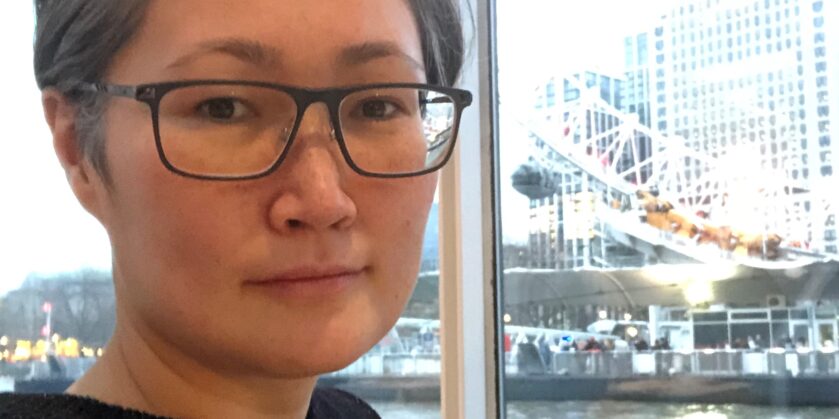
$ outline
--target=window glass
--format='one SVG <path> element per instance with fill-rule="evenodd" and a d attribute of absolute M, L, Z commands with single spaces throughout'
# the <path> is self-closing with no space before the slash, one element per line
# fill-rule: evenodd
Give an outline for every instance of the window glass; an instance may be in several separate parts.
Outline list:
<path fill-rule="evenodd" d="M 48 353 L 61 357 L 65 370 L 76 374 L 88 368 L 106 342 L 113 327 L 113 289 L 110 279 L 110 248 L 104 231 L 92 217 L 82 210 L 69 189 L 53 152 L 50 133 L 43 119 L 40 98 L 33 76 L 31 40 L 34 20 L 30 1 L 0 6 L 3 25 L 1 42 L 7 58 L 4 73 L 6 79 L 5 99 L 0 105 L 3 125 L 9 142 L 5 152 L 0 154 L 0 187 L 4 192 L 3 204 L 0 208 L 0 228 L 3 232 L 0 249 L 3 255 L 0 267 L 0 391 L 22 388 L 21 381 L 31 373 L 50 375 L 49 363 L 41 362 Z"/>
<path fill-rule="evenodd" d="M 835 186 L 831 154 L 836 112 L 830 112 L 836 55 L 829 55 L 839 40 L 823 34 L 839 16 L 832 2 L 707 0 L 632 2 L 607 0 L 580 2 L 497 0 L 498 134 L 502 276 L 500 280 L 503 344 L 503 409 L 508 417 L 817 417 L 838 415 L 839 410 L 813 408 L 839 405 L 834 395 L 839 388 L 837 344 L 839 297 Z M 547 83 L 563 88 L 553 106 L 537 107 L 535 94 Z M 779 42 L 792 39 L 817 39 L 817 44 Z M 814 62 L 816 72 L 799 67 Z M 803 11 L 789 14 L 790 3 Z"/>

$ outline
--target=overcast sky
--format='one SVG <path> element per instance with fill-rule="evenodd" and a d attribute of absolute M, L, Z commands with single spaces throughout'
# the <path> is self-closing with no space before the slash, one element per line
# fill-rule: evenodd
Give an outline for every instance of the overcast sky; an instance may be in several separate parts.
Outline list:
<path fill-rule="evenodd" d="M 2 196 L 0 203 L 0 294 L 18 287 L 29 272 L 52 272 L 77 269 L 82 266 L 109 267 L 109 248 L 104 230 L 82 210 L 69 190 L 51 147 L 51 138 L 42 117 L 39 94 L 33 76 L 31 43 L 34 24 L 31 0 L 2 1 L 0 8 L 0 49 L 4 57 L 2 68 L 2 99 L 0 103 L 0 121 L 3 127 L 2 146 L 0 153 L 0 189 Z"/>
<path fill-rule="evenodd" d="M 42 118 L 38 91 L 33 78 L 31 44 L 34 22 L 30 0 L 2 1 L 0 8 L 0 49 L 4 55 L 2 71 L 3 97 L 0 101 L 0 118 L 4 131 L 0 163 L 0 295 L 19 286 L 29 273 L 50 273 L 89 267 L 108 269 L 110 253 L 106 235 L 96 221 L 81 209 L 67 186 L 51 147 L 51 138 Z M 654 17 L 654 4 L 666 1 L 644 2 L 645 7 L 638 8 L 640 2 L 616 0 L 584 1 L 538 0 L 500 0 L 498 4 L 500 89 L 505 106 L 523 106 L 537 82 L 563 69 L 595 66 L 618 69 L 623 59 L 622 37 L 642 27 Z M 526 147 L 504 147 L 504 138 L 520 138 L 524 134 L 502 114 L 502 191 L 505 242 L 525 242 L 527 235 L 527 200 L 510 187 L 509 177 L 517 166 L 526 159 Z"/>

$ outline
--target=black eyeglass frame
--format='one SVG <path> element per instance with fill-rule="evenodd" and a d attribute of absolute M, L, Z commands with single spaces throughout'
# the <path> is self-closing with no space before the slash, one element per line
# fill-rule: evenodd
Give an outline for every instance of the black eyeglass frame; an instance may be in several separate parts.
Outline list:
<path fill-rule="evenodd" d="M 447 163 L 453 153 L 462 115 L 464 109 L 471 105 L 473 97 L 470 91 L 449 87 L 419 83 L 383 83 L 359 85 L 335 88 L 311 89 L 259 81 L 206 79 L 131 85 L 123 85 L 103 83 L 78 83 L 75 90 L 130 98 L 145 103 L 150 107 L 156 146 L 160 160 L 168 170 L 185 177 L 197 179 L 226 181 L 249 180 L 264 177 L 274 172 L 282 163 L 292 147 L 304 115 L 309 106 L 316 103 L 326 103 L 336 140 L 344 159 L 353 171 L 363 176 L 381 178 L 400 178 L 420 176 L 437 171 Z M 187 172 L 178 168 L 171 164 L 165 154 L 161 140 L 159 118 L 160 103 L 168 92 L 181 88 L 203 85 L 225 85 L 269 88 L 286 93 L 293 98 L 297 107 L 297 115 L 285 148 L 270 167 L 259 173 L 248 175 L 204 175 Z M 436 165 L 416 172 L 394 173 L 380 173 L 370 172 L 358 167 L 351 157 L 344 139 L 340 123 L 340 104 L 349 95 L 359 91 L 385 88 L 415 88 L 438 93 L 451 97 L 454 102 L 454 120 L 452 126 L 451 144 L 443 159 Z"/>

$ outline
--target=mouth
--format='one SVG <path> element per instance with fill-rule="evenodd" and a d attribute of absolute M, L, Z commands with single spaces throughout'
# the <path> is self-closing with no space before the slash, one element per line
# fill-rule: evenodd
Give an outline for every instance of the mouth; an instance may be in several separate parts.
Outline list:
<path fill-rule="evenodd" d="M 273 274 L 267 277 L 246 281 L 245 285 L 249 288 L 258 290 L 279 299 L 300 298 L 319 298 L 337 295 L 347 291 L 351 285 L 360 281 L 366 274 L 367 268 L 346 267 L 342 266 L 326 267 L 304 267 L 287 270 Z"/>

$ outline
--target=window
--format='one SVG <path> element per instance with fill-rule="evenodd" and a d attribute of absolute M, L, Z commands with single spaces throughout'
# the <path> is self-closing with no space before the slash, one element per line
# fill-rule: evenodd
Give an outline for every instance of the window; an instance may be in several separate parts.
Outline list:
<path fill-rule="evenodd" d="M 819 44 L 824 43 L 825 39 L 825 36 L 823 32 L 817 32 L 814 37 L 814 40 L 816 44 Z"/>
<path fill-rule="evenodd" d="M 555 104 L 555 85 L 553 82 L 549 82 L 546 86 L 546 92 L 547 106 L 552 108 Z"/>
<path fill-rule="evenodd" d="M 817 58 L 821 58 L 825 56 L 826 54 L 826 49 L 824 46 L 820 46 L 815 48 L 815 55 Z"/>
<path fill-rule="evenodd" d="M 787 67 L 766 66 L 778 52 L 793 52 L 792 38 L 821 26 L 817 16 L 799 17 L 791 12 L 795 2 L 765 1 L 733 6 L 711 0 L 705 10 L 700 2 L 662 2 L 662 8 L 618 8 L 607 32 L 595 24 L 589 30 L 573 29 L 573 37 L 621 46 L 620 37 L 667 26 L 674 71 L 655 73 L 655 101 L 641 101 L 653 121 L 642 130 L 635 130 L 636 116 L 606 111 L 602 104 L 581 100 L 567 120 L 609 122 L 589 125 L 573 139 L 576 146 L 558 147 L 553 161 L 535 149 L 527 153 L 563 181 L 531 188 L 511 187 L 503 169 L 499 177 L 502 243 L 527 248 L 528 261 L 523 258 L 502 266 L 500 316 L 503 320 L 506 409 L 510 417 L 526 417 L 523 392 L 547 391 L 526 405 L 560 413 L 580 405 L 584 412 L 607 408 L 606 394 L 578 384 L 593 379 L 607 387 L 618 382 L 644 387 L 643 380 L 650 376 L 672 385 L 671 374 L 696 383 L 701 379 L 734 380 L 754 374 L 765 376 L 839 374 L 829 361 L 823 361 L 830 372 L 820 373 L 817 367 L 793 367 L 793 357 L 830 352 L 839 344 L 839 294 L 818 304 L 747 285 L 748 279 L 731 266 L 780 266 L 797 258 L 795 248 L 822 256 L 835 253 L 835 232 L 820 227 L 823 209 L 819 199 L 832 200 L 830 186 L 815 195 L 783 185 L 809 185 L 811 176 L 829 177 L 833 172 L 825 60 L 815 60 L 805 73 L 805 55 L 798 50 Z M 702 26 L 701 33 L 717 39 L 700 40 L 701 44 L 678 42 L 693 35 L 688 23 L 707 21 L 707 13 L 717 13 L 717 31 Z M 499 145 L 520 137 L 503 122 L 525 111 L 499 109 Z M 550 42 L 501 31 L 498 38 L 539 50 L 550 49 Z M 557 251 L 546 257 L 547 245 L 531 240 L 530 232 L 550 229 L 555 223 Z M 610 75 L 628 70 L 607 68 L 623 50 L 599 51 L 603 61 L 591 56 L 592 66 Z M 555 195 L 558 220 L 533 215 L 545 209 L 537 203 L 541 194 Z M 574 7 L 574 20 L 593 22 L 604 17 L 593 7 Z M 663 414 L 643 402 L 631 406 L 617 402 L 616 413 L 626 408 L 641 416 Z M 669 409 L 683 408 L 665 385 L 656 390 Z M 814 280 L 820 261 L 807 262 L 800 280 Z M 520 170 L 522 164 L 502 153 L 500 166 Z M 752 240 L 730 234 L 730 229 L 754 229 Z M 500 72 L 515 64 L 502 54 L 497 58 Z M 652 135 L 650 148 L 630 147 Z M 683 255 L 681 260 L 665 257 L 663 251 Z M 647 21 L 654 22 L 649 26 L 616 23 Z M 732 409 L 746 413 L 752 407 L 733 405 Z M 563 58 L 580 63 L 581 55 L 567 55 Z M 706 66 L 704 71 L 690 71 L 693 63 Z M 618 132 L 631 139 L 618 141 L 613 133 Z M 700 5 L 692 15 L 689 5 Z M 714 257 L 698 258 L 700 251 Z M 816 45 L 815 54 L 827 54 Z M 799 22 L 803 30 L 791 30 Z M 565 402 L 565 398 L 588 401 Z"/>
<path fill-rule="evenodd" d="M 90 359 L 81 359 L 84 353 L 94 358 L 109 338 L 114 316 L 107 308 L 114 298 L 109 269 L 110 250 L 107 238 L 99 225 L 82 210 L 68 191 L 61 172 L 56 165 L 38 101 L 33 99 L 39 96 L 30 65 L 7 65 L 6 74 L 10 88 L 6 92 L 6 105 L 16 118 L 4 120 L 8 133 L 22 139 L 13 148 L 15 157 L 0 164 L 0 187 L 9 192 L 0 211 L 0 229 L 6 232 L 0 244 L 5 255 L 0 270 L 0 378 L 0 392 L 12 390 L 8 386 L 28 373 L 33 355 L 42 356 L 47 341 L 40 336 L 42 331 L 52 338 L 53 331 L 63 333 L 62 344 L 72 337 L 82 345 L 69 352 L 73 358 L 67 362 L 83 368 L 90 365 Z M 18 5 L 6 4 L 0 6 L 3 15 L 16 17 L 7 21 L 1 30 L 6 39 L 2 44 L 9 63 L 24 63 L 31 60 L 31 43 L 8 42 L 9 38 L 32 39 L 31 3 Z M 55 319 L 52 330 L 41 330 L 45 324 L 47 307 L 63 313 L 63 317 Z M 100 305 L 94 308 L 91 303 L 85 312 L 70 309 L 72 304 L 79 309 L 82 301 L 90 301 Z M 40 190 L 40 194 L 28 196 L 25 191 L 28 187 Z M 51 231 L 49 239 L 39 237 L 36 231 Z M 25 171 L 31 174 L 24 180 L 17 176 Z M 51 208 L 52 216 L 46 217 L 46 208 Z M 48 299 L 52 306 L 43 306 Z"/>
<path fill-rule="evenodd" d="M 705 11 L 686 8 L 680 21 L 678 5 L 639 7 L 634 2 L 614 1 L 606 14 L 596 6 L 493 0 L 499 27 L 521 28 L 497 33 L 499 43 L 519 48 L 500 48 L 492 61 L 499 67 L 497 85 L 491 87 L 504 101 L 498 110 L 499 184 L 493 186 L 500 203 L 492 210 L 466 206 L 460 220 L 468 224 L 475 217 L 497 215 L 501 231 L 484 232 L 480 221 L 464 247 L 468 253 L 497 236 L 498 352 L 505 393 L 498 396 L 506 417 L 535 417 L 565 412 L 582 418 L 595 412 L 607 417 L 630 410 L 642 417 L 703 414 L 751 417 L 772 416 L 778 408 L 736 404 L 723 400 L 688 400 L 671 389 L 673 375 L 696 386 L 702 394 L 720 394 L 706 383 L 745 381 L 754 376 L 789 380 L 839 377 L 838 362 L 829 356 L 839 343 L 839 286 L 827 278 L 817 303 L 756 284 L 748 266 L 783 266 L 771 273 L 805 283 L 813 281 L 827 255 L 837 254 L 835 229 L 822 228 L 825 195 L 767 182 L 788 168 L 790 185 L 810 185 L 810 173 L 832 177 L 831 147 L 826 74 L 795 72 L 765 76 L 772 84 L 735 81 L 725 77 L 697 81 L 682 61 L 672 63 L 674 71 L 663 72 L 664 54 L 656 53 L 656 86 L 649 92 L 607 77 L 627 72 L 613 63 L 639 65 L 619 42 L 641 30 L 655 34 L 657 52 L 666 26 L 675 58 L 694 46 L 674 42 L 692 34 L 680 24 Z M 4 183 L 32 168 L 14 168 L 2 161 L 0 183 L 23 208 L 0 218 L 1 231 L 67 231 L 69 238 L 51 234 L 49 240 L 27 237 L 6 242 L 39 256 L 48 252 L 60 271 L 65 253 L 90 250 L 91 255 L 75 254 L 67 258 L 94 269 L 79 272 L 74 279 L 101 281 L 108 265 L 106 238 L 81 210 L 52 211 L 64 196 L 33 197 Z M 337 380 L 385 376 L 396 382 L 430 383 L 429 395 L 439 390 L 442 340 L 435 318 L 439 315 L 438 293 L 440 261 L 428 250 L 415 294 L 405 314 L 421 322 L 418 331 L 397 332 L 402 350 L 383 344 L 352 367 L 335 375 Z M 563 61 L 586 64 L 580 81 L 547 71 L 550 57 L 537 51 L 557 51 L 556 39 L 605 40 L 596 58 L 563 51 Z M 729 48 L 720 40 L 694 52 L 710 74 L 727 57 L 726 67 L 754 74 L 741 66 L 759 66 L 760 45 L 753 56 Z M 480 194 L 482 184 L 492 177 L 470 166 L 479 158 L 479 136 L 463 133 L 461 194 Z M 659 403 L 606 402 L 600 388 L 643 386 L 652 379 L 664 384 L 656 387 Z M 410 396 L 402 403 L 381 405 L 412 418 L 441 416 L 438 399 L 415 404 Z M 25 102 L 35 91 L 26 65 L 9 85 L 29 85 L 16 97 L 14 114 L 39 115 L 38 105 Z M 750 1 L 742 13 L 758 27 L 777 10 L 770 1 Z M 471 300 L 489 304 L 478 291 L 484 282 L 481 265 L 462 280 Z M 52 182 L 35 178 L 32 185 L 37 191 L 67 190 L 56 167 Z M 763 393 L 772 405 L 795 403 L 799 393 L 774 390 Z M 784 88 L 787 96 L 767 98 L 757 86 L 776 86 L 775 78 L 795 83 Z M 2 311 L 8 309 L 9 293 L 0 298 L 0 336 L 13 325 Z M 18 54 L 27 55 L 30 24 L 14 38 Z M 619 113 L 620 98 L 644 111 L 645 119 Z M 535 86 L 544 86 L 542 101 L 514 101 L 515 94 L 532 93 Z M 707 190 L 708 173 L 731 182 L 730 189 Z M 799 115 L 799 103 L 817 104 L 820 121 Z M 572 21 L 606 23 L 557 28 L 556 17 L 562 12 Z M 550 28 L 568 35 L 527 38 L 534 28 Z M 809 415 L 814 401 L 783 411 L 793 416 Z M 546 105 L 563 110 L 550 118 L 532 110 Z M 40 119 L 16 121 L 16 131 L 40 125 Z M 49 155 L 41 140 L 23 154 Z M 437 244 L 435 222 L 428 225 L 428 249 Z M 800 267 L 786 268 L 799 255 L 813 255 Z M 695 104 L 686 92 L 698 84 L 703 89 Z M 79 236 L 93 236 L 90 246 L 73 246 Z M 809 14 L 801 24 L 816 27 L 824 24 Z M 467 394 L 483 394 L 483 387 L 470 381 Z M 557 137 L 568 141 L 569 149 L 553 148 Z M 88 337 L 94 357 L 100 337 Z M 837 410 L 819 411 L 817 417 L 836 416 Z M 591 87 L 597 89 L 593 99 L 580 91 Z M 678 102 L 666 105 L 668 88 Z M 735 26 L 727 29 L 739 38 L 743 30 Z M 37 222 L 25 221 L 27 213 L 39 215 Z M 754 194 L 734 193 L 756 185 Z M 0 376 L 8 375 L 7 365 L 0 364 Z M 750 137 L 762 143 L 749 150 Z M 10 345 L 0 339 L 0 355 Z M 534 174 L 513 179 L 515 171 Z M 735 227 L 750 235 L 733 236 Z M 420 323 L 402 321 L 408 329 Z M 568 403 L 560 397 L 584 399 Z M 805 91 L 805 82 L 818 92 Z M 580 385 L 596 381 L 604 386 Z"/>
<path fill-rule="evenodd" d="M 816 85 L 818 88 L 822 88 L 827 87 L 827 77 L 823 76 L 820 76 L 816 78 Z"/>

